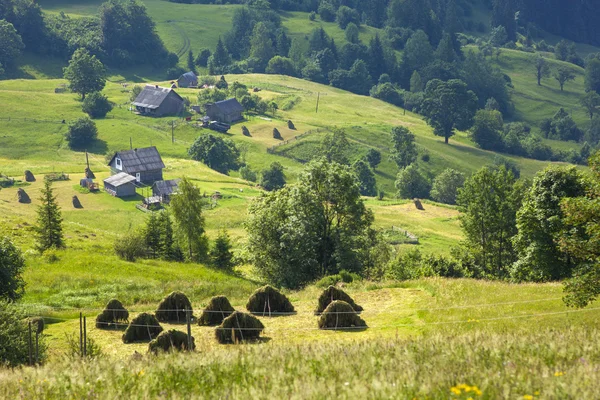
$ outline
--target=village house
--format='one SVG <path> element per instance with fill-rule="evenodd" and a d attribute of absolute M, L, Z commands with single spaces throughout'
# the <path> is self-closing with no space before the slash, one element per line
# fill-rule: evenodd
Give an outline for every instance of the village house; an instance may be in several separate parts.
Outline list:
<path fill-rule="evenodd" d="M 206 106 L 206 113 L 208 117 L 212 120 L 220 122 L 229 124 L 243 119 L 242 113 L 244 112 L 244 109 L 240 103 L 234 98 L 208 104 Z"/>
<path fill-rule="evenodd" d="M 108 164 L 113 174 L 117 174 L 123 172 L 132 176 L 136 182 L 150 185 L 157 181 L 163 180 L 163 170 L 165 166 L 159 153 L 155 146 L 152 147 L 116 152 Z"/>
<path fill-rule="evenodd" d="M 143 115 L 155 116 L 176 115 L 181 113 L 184 108 L 184 99 L 176 93 L 173 89 L 160 87 L 157 85 L 147 85 L 140 93 L 132 104 L 137 112 Z"/>
<path fill-rule="evenodd" d="M 183 88 L 197 87 L 198 85 L 198 79 L 194 72 L 190 71 L 183 74 L 178 78 L 177 83 L 178 87 Z"/>
<path fill-rule="evenodd" d="M 120 172 L 104 180 L 104 187 L 105 191 L 114 196 L 118 198 L 136 196 L 136 185 L 135 187 L 136 178 L 124 172 Z"/>
<path fill-rule="evenodd" d="M 173 194 L 177 192 L 179 182 L 182 181 L 179 179 L 173 179 L 175 180 L 158 181 L 153 184 L 152 189 L 153 196 L 158 197 L 161 203 L 165 203 L 166 204 L 170 203 L 171 197 Z"/>

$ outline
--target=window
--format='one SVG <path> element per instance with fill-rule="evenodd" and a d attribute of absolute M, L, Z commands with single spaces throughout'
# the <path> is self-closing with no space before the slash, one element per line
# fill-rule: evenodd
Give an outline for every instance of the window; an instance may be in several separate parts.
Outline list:
<path fill-rule="evenodd" d="M 141 178 L 141 174 L 140 173 L 136 173 L 136 181 L 139 182 L 140 182 Z"/>
<path fill-rule="evenodd" d="M 120 170 L 122 170 L 122 162 L 120 158 L 116 158 L 116 168 Z"/>

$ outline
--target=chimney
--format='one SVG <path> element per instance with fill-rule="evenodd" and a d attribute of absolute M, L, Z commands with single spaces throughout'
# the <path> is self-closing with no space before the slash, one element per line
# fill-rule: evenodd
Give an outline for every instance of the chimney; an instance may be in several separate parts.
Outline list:
<path fill-rule="evenodd" d="M 156 86 L 154 87 L 158 89 L 159 86 L 158 85 L 154 85 Z"/>

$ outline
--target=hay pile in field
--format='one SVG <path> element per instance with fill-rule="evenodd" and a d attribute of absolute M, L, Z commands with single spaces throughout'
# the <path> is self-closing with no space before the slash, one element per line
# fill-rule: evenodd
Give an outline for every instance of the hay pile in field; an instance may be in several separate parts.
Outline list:
<path fill-rule="evenodd" d="M 101 329 L 109 329 L 118 328 L 128 322 L 129 312 L 125 308 L 120 301 L 116 299 L 111 299 L 108 303 L 103 311 L 96 318 L 96 328 Z"/>
<path fill-rule="evenodd" d="M 320 329 L 330 329 L 365 328 L 367 323 L 358 316 L 358 314 L 349 303 L 339 300 L 335 300 L 328 305 L 319 318 L 318 325 Z"/>
<path fill-rule="evenodd" d="M 290 120 L 287 121 L 288 127 L 291 130 L 296 130 L 296 128 L 292 121 Z"/>
<path fill-rule="evenodd" d="M 281 134 L 277 128 L 273 128 L 273 137 L 274 139 L 283 140 Z"/>
<path fill-rule="evenodd" d="M 150 341 L 163 331 L 163 329 L 154 315 L 147 313 L 142 313 L 133 319 L 129 324 L 122 337 L 123 343 L 132 343 L 142 341 Z"/>
<path fill-rule="evenodd" d="M 242 130 L 242 134 L 245 136 L 249 137 L 251 136 L 249 131 L 247 127 L 246 126 L 242 126 L 241 128 Z"/>
<path fill-rule="evenodd" d="M 31 203 L 31 200 L 28 194 L 21 188 L 19 188 L 17 192 L 17 199 L 19 203 L 27 204 Z"/>
<path fill-rule="evenodd" d="M 228 299 L 224 296 L 215 296 L 210 300 L 208 304 L 203 311 L 198 321 L 198 325 L 218 325 L 222 323 L 224 319 L 235 311 L 231 305 Z"/>
<path fill-rule="evenodd" d="M 250 297 L 246 306 L 247 310 L 254 314 L 259 314 L 263 316 L 267 315 L 269 316 L 273 313 L 292 313 L 296 311 L 293 306 L 286 296 L 272 286 L 266 285 L 256 290 Z"/>
<path fill-rule="evenodd" d="M 418 210 L 424 210 L 424 208 L 420 200 L 415 198 L 413 201 L 415 206 Z"/>
<path fill-rule="evenodd" d="M 28 182 L 35 182 L 36 180 L 35 176 L 33 174 L 30 170 L 25 170 L 24 173 L 25 181 Z"/>
<path fill-rule="evenodd" d="M 86 167 L 85 170 L 85 177 L 88 179 L 94 179 L 96 178 L 94 173 L 90 169 Z"/>
<path fill-rule="evenodd" d="M 191 303 L 185 294 L 181 292 L 175 291 L 164 298 L 159 305 L 157 310 L 155 313 L 157 319 L 161 322 L 186 322 L 186 310 L 192 311 L 192 307 Z"/>
<path fill-rule="evenodd" d="M 222 324 L 217 327 L 215 332 L 217 340 L 222 344 L 231 343 L 238 343 L 238 342 L 255 340 L 259 338 L 261 333 L 264 329 L 264 326 L 260 320 L 254 316 L 250 314 L 235 311 L 228 317 L 223 320 Z"/>
<path fill-rule="evenodd" d="M 180 351 L 189 350 L 188 340 L 188 336 L 186 333 L 172 329 L 174 330 L 163 331 L 154 339 L 149 344 L 149 351 L 155 353 L 162 351 L 166 352 L 173 351 Z M 191 350 L 195 350 L 195 339 L 191 336 Z"/>
<path fill-rule="evenodd" d="M 329 304 L 336 300 L 340 300 L 350 304 L 354 311 L 359 312 L 363 311 L 363 308 L 355 303 L 353 299 L 346 293 L 342 290 L 334 286 L 330 286 L 323 291 L 318 300 L 318 306 L 315 312 L 316 314 L 320 314 L 327 308 Z"/>
<path fill-rule="evenodd" d="M 79 209 L 83 208 L 83 207 L 80 201 L 76 195 L 75 194 L 72 198 L 72 203 L 74 208 Z"/>

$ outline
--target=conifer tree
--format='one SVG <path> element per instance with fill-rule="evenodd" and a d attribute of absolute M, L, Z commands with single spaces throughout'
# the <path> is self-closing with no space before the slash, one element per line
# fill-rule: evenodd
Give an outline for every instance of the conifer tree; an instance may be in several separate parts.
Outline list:
<path fill-rule="evenodd" d="M 51 248 L 64 248 L 65 246 L 62 228 L 62 218 L 60 208 L 57 203 L 52 187 L 52 183 L 49 179 L 44 179 L 44 186 L 41 191 L 41 195 L 40 200 L 41 204 L 38 208 L 37 213 L 37 224 L 36 229 L 37 243 L 36 247 L 41 252 Z"/>
<path fill-rule="evenodd" d="M 173 225 L 169 212 L 165 209 L 160 215 L 158 219 L 158 224 L 160 227 L 160 254 L 161 258 L 168 260 L 177 260 L 181 259 L 180 249 L 175 245 Z"/>
<path fill-rule="evenodd" d="M 233 254 L 231 251 L 232 246 L 230 238 L 226 230 L 222 230 L 219 234 L 214 243 L 214 245 L 210 252 L 210 257 L 212 262 L 214 266 L 220 269 L 228 270 L 232 269 L 234 265 L 233 258 Z"/>
<path fill-rule="evenodd" d="M 146 222 L 146 226 L 144 231 L 144 235 L 145 243 L 151 258 L 156 258 L 159 256 L 161 244 L 161 234 L 160 229 L 159 220 L 155 213 L 150 213 L 150 214 Z"/>
<path fill-rule="evenodd" d="M 194 58 L 192 50 L 189 50 L 188 54 L 187 65 L 189 70 L 191 71 L 195 71 L 195 65 Z"/>

